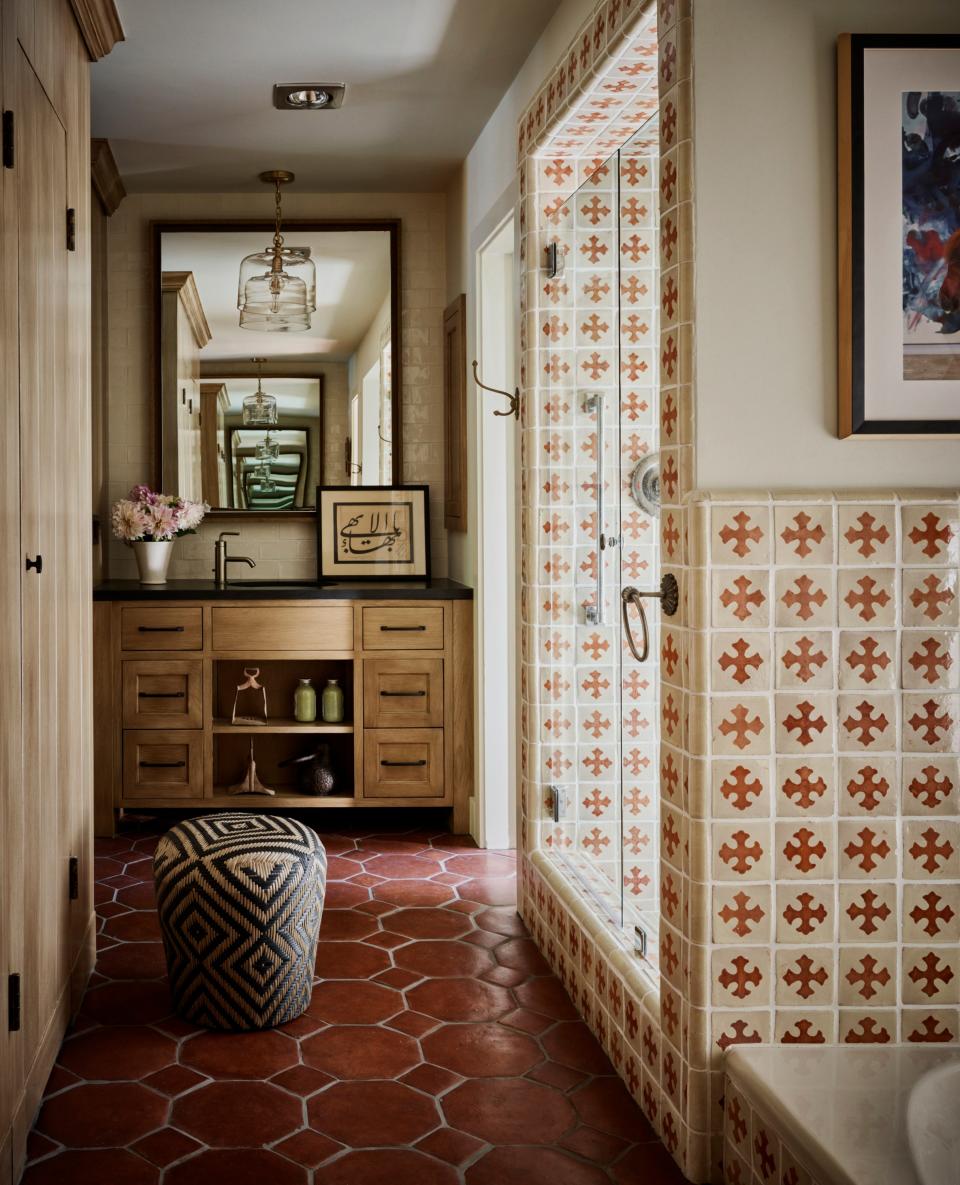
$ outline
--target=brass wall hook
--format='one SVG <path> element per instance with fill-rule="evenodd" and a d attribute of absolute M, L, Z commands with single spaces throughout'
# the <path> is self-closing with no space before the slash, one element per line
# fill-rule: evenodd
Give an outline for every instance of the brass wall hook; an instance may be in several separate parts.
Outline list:
<path fill-rule="evenodd" d="M 483 389 L 507 398 L 510 402 L 510 410 L 494 410 L 493 414 L 497 416 L 513 416 L 518 420 L 520 415 L 520 392 L 517 386 L 513 395 L 506 391 L 488 386 L 481 381 L 478 374 L 478 363 L 475 359 L 472 364 L 473 373 L 476 384 Z"/>

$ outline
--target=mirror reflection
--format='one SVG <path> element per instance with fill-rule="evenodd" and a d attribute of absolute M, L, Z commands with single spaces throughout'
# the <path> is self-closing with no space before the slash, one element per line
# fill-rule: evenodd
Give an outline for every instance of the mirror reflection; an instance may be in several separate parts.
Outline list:
<path fill-rule="evenodd" d="M 301 319 L 266 331 L 263 319 L 250 318 L 241 326 L 238 308 L 238 279 L 244 259 L 268 248 L 269 226 L 161 224 L 155 227 L 158 295 L 159 423 L 161 488 L 209 504 L 214 511 L 276 513 L 313 509 L 317 485 L 389 485 L 395 482 L 395 437 L 401 416 L 394 388 L 396 277 L 395 228 L 389 223 L 338 230 L 297 222 L 286 227 L 286 242 L 313 261 L 316 275 L 316 306 L 305 329 Z"/>

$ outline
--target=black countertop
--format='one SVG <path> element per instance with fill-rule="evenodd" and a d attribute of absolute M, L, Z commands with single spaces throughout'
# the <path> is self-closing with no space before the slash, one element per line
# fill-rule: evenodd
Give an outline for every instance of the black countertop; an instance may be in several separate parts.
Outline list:
<path fill-rule="evenodd" d="M 446 578 L 437 578 L 429 581 L 328 583 L 321 585 L 311 582 L 238 580 L 222 588 L 207 580 L 171 580 L 161 585 L 143 585 L 135 580 L 111 580 L 94 587 L 94 601 L 241 600 L 435 600 L 473 599 L 472 588 Z"/>

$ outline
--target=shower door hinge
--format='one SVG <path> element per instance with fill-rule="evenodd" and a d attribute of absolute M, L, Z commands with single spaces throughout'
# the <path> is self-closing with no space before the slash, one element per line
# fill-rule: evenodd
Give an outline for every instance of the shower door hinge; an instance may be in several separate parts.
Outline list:
<path fill-rule="evenodd" d="M 66 210 L 66 249 L 71 252 L 76 251 L 76 209 L 71 207 Z"/>
<path fill-rule="evenodd" d="M 68 894 L 69 900 L 77 900 L 79 897 L 79 861 L 77 857 L 73 856 L 69 858 L 68 873 Z"/>
<path fill-rule="evenodd" d="M 564 272 L 564 256 L 559 243 L 553 242 L 546 247 L 546 267 L 548 278 L 552 279 L 562 276 Z"/>
<path fill-rule="evenodd" d="M 8 976 L 8 1031 L 13 1032 L 19 1031 L 21 1027 L 21 977 L 17 972 Z"/>
<path fill-rule="evenodd" d="M 14 147 L 15 143 L 14 128 L 14 111 L 5 109 L 2 116 L 2 162 L 4 168 L 12 169 L 14 165 Z"/>
<path fill-rule="evenodd" d="M 562 788 L 558 785 L 552 783 L 548 788 L 550 793 L 552 817 L 554 823 L 560 823 L 560 814 L 564 799 Z"/>
<path fill-rule="evenodd" d="M 646 932 L 641 926 L 634 925 L 634 949 L 642 958 L 647 956 L 648 940 Z"/>

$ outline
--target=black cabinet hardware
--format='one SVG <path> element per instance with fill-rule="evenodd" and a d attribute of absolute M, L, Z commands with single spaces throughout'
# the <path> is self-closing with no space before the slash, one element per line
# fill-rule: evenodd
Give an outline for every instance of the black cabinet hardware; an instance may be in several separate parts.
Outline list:
<path fill-rule="evenodd" d="M 31 559 L 29 556 L 25 558 L 25 570 L 29 571 L 34 568 L 39 575 L 42 571 L 43 563 L 43 556 L 38 554 L 35 559 Z"/>
<path fill-rule="evenodd" d="M 2 157 L 3 167 L 11 169 L 14 167 L 14 146 L 15 142 L 14 131 L 14 114 L 12 110 L 4 110 L 2 118 Z"/>
<path fill-rule="evenodd" d="M 182 760 L 178 761 L 166 762 L 154 762 L 142 761 L 138 763 L 141 768 L 181 768 L 186 766 L 186 762 Z"/>
<path fill-rule="evenodd" d="M 421 767 L 427 765 L 427 761 L 424 759 L 409 761 L 401 761 L 381 760 L 381 766 L 390 767 Z"/>
<path fill-rule="evenodd" d="M 380 625 L 381 632 L 425 632 L 427 628 L 425 624 L 410 626 L 400 626 Z"/>
<path fill-rule="evenodd" d="M 138 691 L 138 698 L 176 699 L 181 699 L 185 698 L 185 692 L 181 691 L 167 692 L 152 692 Z"/>
<path fill-rule="evenodd" d="M 8 1031 L 13 1032 L 19 1031 L 21 1027 L 21 977 L 17 972 L 8 976 Z"/>
<path fill-rule="evenodd" d="M 66 248 L 68 251 L 75 252 L 77 248 L 76 243 L 76 212 L 75 208 L 68 208 L 66 212 Z"/>
<path fill-rule="evenodd" d="M 138 632 L 184 632 L 185 628 L 183 625 L 164 627 L 153 627 L 140 625 L 142 626 L 138 626 Z"/>
<path fill-rule="evenodd" d="M 425 697 L 427 693 L 425 690 L 399 691 L 381 690 L 379 694 L 383 697 Z"/>
<path fill-rule="evenodd" d="M 79 897 L 79 859 L 73 855 L 69 860 L 68 886 L 69 884 L 68 895 L 70 900 L 77 900 Z"/>

